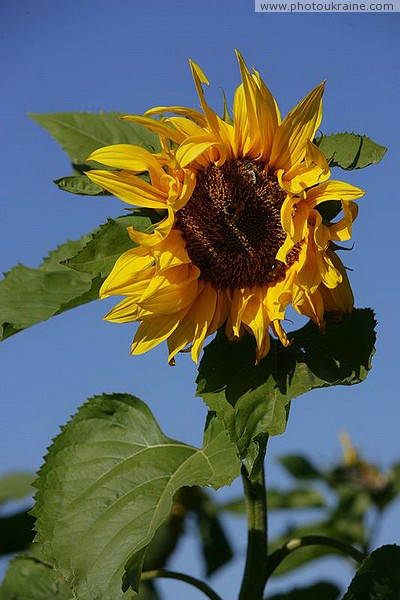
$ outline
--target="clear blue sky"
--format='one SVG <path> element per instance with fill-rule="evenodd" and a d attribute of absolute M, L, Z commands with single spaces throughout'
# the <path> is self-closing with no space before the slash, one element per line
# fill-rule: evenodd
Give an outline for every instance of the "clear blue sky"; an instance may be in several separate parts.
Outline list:
<path fill-rule="evenodd" d="M 316 391 L 293 402 L 287 433 L 270 441 L 269 483 L 287 485 L 273 458 L 289 451 L 315 455 L 322 467 L 341 457 L 336 434 L 344 426 L 361 449 L 384 468 L 400 457 L 399 424 L 400 420 L 398 318 L 399 212 L 397 196 L 400 100 L 398 70 L 399 61 L 400 14 L 254 14 L 252 0 L 141 2 L 130 0 L 98 1 L 2 0 L 0 10 L 1 148 L 1 175 L 0 270 L 4 272 L 19 261 L 34 268 L 48 251 L 68 238 L 75 239 L 121 211 L 122 203 L 114 199 L 72 196 L 58 190 L 51 180 L 70 173 L 68 159 L 54 141 L 27 116 L 28 112 L 120 110 L 135 114 L 159 104 L 198 105 L 187 62 L 190 57 L 200 64 L 213 84 L 207 98 L 219 107 L 221 85 L 231 98 L 239 79 L 233 48 L 240 49 L 250 66 L 255 66 L 268 83 L 284 114 L 322 79 L 327 79 L 322 129 L 325 133 L 348 131 L 366 134 L 389 148 L 383 164 L 355 173 L 337 171 L 332 175 L 367 189 L 354 230 L 354 250 L 346 255 L 358 307 L 374 306 L 379 321 L 377 352 L 371 374 L 361 386 Z M 84 399 L 100 392 L 130 392 L 147 401 L 167 434 L 199 445 L 206 409 L 194 394 L 195 367 L 186 355 L 178 357 L 176 368 L 167 367 L 165 346 L 141 357 L 129 357 L 133 326 L 111 324 L 100 320 L 111 304 L 96 302 L 60 316 L 10 338 L 1 345 L 2 414 L 0 425 L 0 472 L 23 468 L 37 470 L 49 441 Z M 214 579 L 216 588 L 234 598 L 241 574 L 241 563 L 235 562 Z M 400 542 L 399 504 L 392 507 L 377 542 Z M 187 571 L 192 565 L 197 546 L 189 539 L 174 563 L 175 568 Z M 167 583 L 163 586 L 175 599 L 196 600 L 202 596 L 181 584 Z M 245 549 L 245 531 L 236 521 L 229 521 L 237 548 Z M 306 580 L 331 573 L 337 562 L 326 561 L 320 569 L 308 568 Z M 347 569 L 335 567 L 335 575 L 349 577 Z M 231 495 L 240 490 L 238 486 L 221 494 Z"/>

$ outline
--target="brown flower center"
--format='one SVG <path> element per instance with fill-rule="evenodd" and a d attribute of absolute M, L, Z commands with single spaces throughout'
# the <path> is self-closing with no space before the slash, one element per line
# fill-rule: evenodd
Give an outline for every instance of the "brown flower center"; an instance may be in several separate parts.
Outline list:
<path fill-rule="evenodd" d="M 201 270 L 201 277 L 216 289 L 251 287 L 255 285 L 272 284 L 283 279 L 287 269 L 298 257 L 299 248 L 295 247 L 289 252 L 286 265 L 274 258 L 287 237 L 281 225 L 280 210 L 286 195 L 271 172 L 263 169 L 263 166 L 246 159 L 226 161 L 221 167 L 211 165 L 197 173 L 196 185 L 193 195 L 184 207 L 177 212 L 176 227 L 182 232 L 190 259 Z"/>

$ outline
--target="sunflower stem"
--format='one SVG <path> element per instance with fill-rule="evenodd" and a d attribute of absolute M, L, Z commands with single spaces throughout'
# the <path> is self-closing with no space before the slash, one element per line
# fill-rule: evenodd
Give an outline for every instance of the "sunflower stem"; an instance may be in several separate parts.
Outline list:
<path fill-rule="evenodd" d="M 245 466 L 243 464 L 242 469 L 242 476 L 245 498 L 248 533 L 248 540 L 246 562 L 241 588 L 239 596 L 239 600 L 262 600 L 266 581 L 267 559 L 268 552 L 266 487 L 265 482 L 264 467 L 261 468 L 257 476 L 251 479 Z"/>

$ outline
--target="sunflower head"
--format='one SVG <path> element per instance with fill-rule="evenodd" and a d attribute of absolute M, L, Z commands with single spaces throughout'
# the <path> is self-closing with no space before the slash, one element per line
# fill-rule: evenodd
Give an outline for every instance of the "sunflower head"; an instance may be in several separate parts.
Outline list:
<path fill-rule="evenodd" d="M 363 190 L 343 182 L 331 180 L 326 159 L 313 140 L 321 121 L 324 83 L 318 85 L 282 120 L 275 100 L 257 71 L 249 71 L 241 55 L 237 52 L 242 81 L 235 93 L 232 119 L 221 118 L 206 102 L 203 86 L 210 83 L 196 63 L 190 63 L 202 110 L 174 106 L 153 108 L 141 116 L 127 116 L 123 118 L 140 124 L 159 135 L 162 151 L 154 155 L 139 146 L 120 144 L 97 149 L 89 158 L 117 170 L 93 170 L 87 173 L 90 179 L 130 205 L 162 210 L 164 215 L 151 232 L 141 232 L 128 228 L 133 247 L 121 256 L 101 288 L 101 296 L 118 295 L 125 297 L 105 318 L 117 322 L 141 321 L 132 345 L 132 354 L 141 354 L 167 339 L 171 364 L 179 351 L 190 348 L 193 360 L 197 361 L 205 339 L 223 326 L 229 340 L 237 340 L 248 330 L 256 339 L 256 363 L 269 352 L 271 330 L 285 346 L 290 343 L 281 324 L 289 304 L 323 328 L 325 311 L 344 313 L 352 310 L 353 298 L 344 267 L 333 249 L 335 242 L 349 240 L 357 209 L 354 200 L 363 196 Z M 334 223 L 324 219 L 323 202 L 339 200 L 343 213 Z M 149 183 L 137 175 L 148 173 Z"/>

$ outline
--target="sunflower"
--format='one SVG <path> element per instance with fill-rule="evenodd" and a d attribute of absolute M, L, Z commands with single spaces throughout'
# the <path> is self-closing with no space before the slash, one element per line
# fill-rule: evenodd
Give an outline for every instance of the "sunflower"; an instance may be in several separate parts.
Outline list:
<path fill-rule="evenodd" d="M 332 180 L 326 159 L 313 140 L 321 121 L 324 82 L 317 86 L 282 120 L 275 100 L 257 71 L 249 71 L 241 55 L 237 53 L 242 82 L 235 92 L 232 118 L 219 116 L 206 102 L 203 87 L 210 84 L 200 67 L 194 63 L 190 64 L 202 111 L 177 106 L 159 107 L 149 110 L 142 116 L 123 117 L 159 134 L 162 151 L 154 154 L 139 146 L 120 144 L 103 147 L 93 152 L 89 158 L 116 170 L 92 170 L 86 174 L 91 180 L 130 205 L 154 209 L 162 215 L 152 231 L 142 232 L 128 228 L 133 247 L 119 258 L 100 290 L 100 296 L 125 296 L 104 318 L 119 323 L 140 321 L 131 349 L 132 354 L 142 354 L 167 339 L 170 365 L 179 351 L 190 349 L 193 360 L 197 362 L 205 339 L 223 326 L 229 340 L 239 340 L 246 330 L 256 339 L 256 363 L 269 352 L 271 331 L 287 346 L 290 342 L 282 326 L 286 308 L 291 304 L 300 314 L 308 316 L 323 330 L 325 310 L 340 313 L 351 312 L 353 296 L 344 267 L 334 250 L 336 243 L 350 239 L 353 219 L 357 216 L 357 205 L 352 201 L 364 195 L 362 190 L 344 182 Z M 341 216 L 333 222 L 325 220 L 321 206 L 332 199 L 341 202 Z M 137 175 L 148 173 L 149 182 Z"/>

